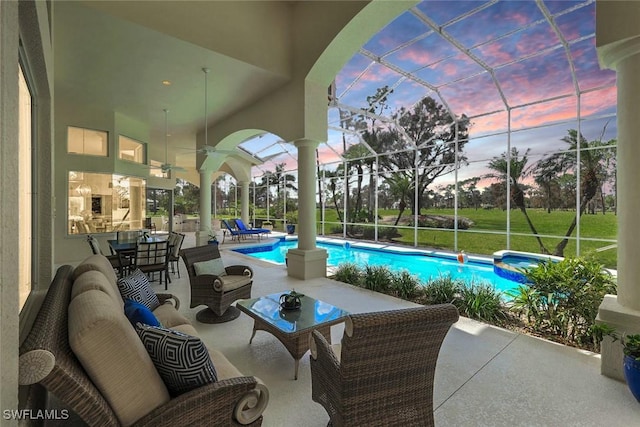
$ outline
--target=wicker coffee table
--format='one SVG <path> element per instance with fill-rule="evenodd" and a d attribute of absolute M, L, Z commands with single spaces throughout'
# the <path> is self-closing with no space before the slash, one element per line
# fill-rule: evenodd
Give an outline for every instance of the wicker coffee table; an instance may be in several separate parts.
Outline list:
<path fill-rule="evenodd" d="M 299 362 L 302 357 L 309 349 L 309 336 L 313 330 L 318 330 L 331 343 L 330 327 L 343 321 L 349 313 L 328 303 L 305 296 L 301 298 L 302 303 L 301 308 L 294 310 L 280 309 L 279 298 L 285 291 L 267 296 L 237 301 L 236 307 L 254 319 L 253 332 L 249 342 L 251 344 L 257 330 L 267 331 L 277 338 L 284 345 L 295 361 L 294 379 L 297 379 Z"/>

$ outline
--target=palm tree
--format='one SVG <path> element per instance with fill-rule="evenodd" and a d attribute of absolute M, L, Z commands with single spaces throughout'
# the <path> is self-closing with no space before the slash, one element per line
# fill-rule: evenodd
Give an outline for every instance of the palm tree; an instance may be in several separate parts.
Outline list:
<path fill-rule="evenodd" d="M 564 250 L 577 224 L 578 217 L 582 215 L 590 201 L 595 197 L 598 192 L 602 192 L 602 185 L 609 178 L 608 160 L 613 152 L 612 146 L 616 143 L 615 139 L 604 142 L 602 141 L 607 127 L 606 124 L 599 139 L 588 142 L 581 134 L 578 141 L 578 132 L 574 129 L 570 129 L 567 136 L 563 137 L 562 141 L 569 144 L 569 150 L 551 155 L 543 161 L 550 164 L 555 164 L 556 169 L 564 173 L 580 169 L 580 201 L 579 210 L 569 227 L 563 239 L 554 250 L 554 256 L 564 256 Z M 580 159 L 579 164 L 577 153 L 580 149 Z"/>
<path fill-rule="evenodd" d="M 414 186 L 412 181 L 404 174 L 396 173 L 385 179 L 385 181 L 388 185 L 390 194 L 399 200 L 399 212 L 394 224 L 396 226 L 397 226 L 407 205 L 407 198 L 409 198 L 413 191 Z"/>
<path fill-rule="evenodd" d="M 527 212 L 525 202 L 523 186 L 522 181 L 531 171 L 527 168 L 529 149 L 521 156 L 517 148 L 513 146 L 509 160 L 507 160 L 507 153 L 502 153 L 500 157 L 493 158 L 489 163 L 488 167 L 497 173 L 493 174 L 486 174 L 487 177 L 503 180 L 506 185 L 507 175 L 511 186 L 511 198 L 516 206 L 523 214 L 533 234 L 538 242 L 541 253 L 545 254 L 549 253 L 539 236 L 537 231 L 530 218 Z"/>

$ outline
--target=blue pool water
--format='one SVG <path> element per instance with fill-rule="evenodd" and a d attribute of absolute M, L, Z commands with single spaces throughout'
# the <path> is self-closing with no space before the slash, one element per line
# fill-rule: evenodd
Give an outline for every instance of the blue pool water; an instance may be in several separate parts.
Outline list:
<path fill-rule="evenodd" d="M 486 263 L 471 261 L 461 264 L 454 257 L 450 259 L 443 257 L 389 252 L 389 251 L 334 244 L 323 242 L 317 242 L 317 247 L 326 249 L 328 253 L 328 265 L 337 266 L 342 263 L 349 262 L 362 266 L 367 265 L 385 265 L 394 270 L 400 270 L 404 269 L 417 276 L 424 282 L 442 276 L 450 275 L 452 278 L 478 282 L 490 282 L 497 290 L 504 291 L 514 289 L 518 286 L 516 282 L 500 277 L 494 273 L 493 265 L 490 261 Z M 239 248 L 234 250 L 259 259 L 285 265 L 286 251 L 297 247 L 297 241 L 282 241 L 272 247 Z"/>

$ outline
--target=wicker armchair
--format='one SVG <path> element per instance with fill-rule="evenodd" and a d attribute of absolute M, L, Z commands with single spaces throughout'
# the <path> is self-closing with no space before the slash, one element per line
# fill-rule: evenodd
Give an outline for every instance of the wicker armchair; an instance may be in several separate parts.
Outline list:
<path fill-rule="evenodd" d="M 231 305 L 235 300 L 250 298 L 251 294 L 253 271 L 248 265 L 234 265 L 225 267 L 226 275 L 220 276 L 209 274 L 197 275 L 194 264 L 200 262 L 221 258 L 218 245 L 214 244 L 207 245 L 184 249 L 180 251 L 189 275 L 191 290 L 191 298 L 190 307 L 194 308 L 200 305 L 205 305 L 208 307 L 197 313 L 196 320 L 205 323 L 221 323 L 235 319 L 240 315 L 240 311 Z"/>
<path fill-rule="evenodd" d="M 351 315 L 347 318 L 340 354 L 336 354 L 323 335 L 315 331 L 310 337 L 312 386 L 312 399 L 322 405 L 328 413 L 332 426 L 433 426 L 433 388 L 436 363 L 441 345 L 450 327 L 459 317 L 456 309 L 451 303 L 408 309 Z"/>

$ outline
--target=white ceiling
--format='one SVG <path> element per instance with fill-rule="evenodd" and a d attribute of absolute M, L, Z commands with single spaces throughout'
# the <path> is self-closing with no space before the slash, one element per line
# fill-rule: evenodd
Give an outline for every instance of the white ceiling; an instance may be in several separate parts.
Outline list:
<path fill-rule="evenodd" d="M 151 142 L 164 142 L 165 108 L 169 109 L 169 130 L 172 146 L 195 147 L 195 134 L 204 129 L 204 97 L 205 77 L 202 68 L 209 67 L 207 108 L 209 125 L 240 110 L 285 84 L 289 78 L 287 71 L 289 67 L 286 49 L 277 47 L 286 45 L 288 25 L 278 25 L 279 20 L 288 19 L 290 2 L 185 2 L 175 1 L 153 2 L 99 2 L 57 1 L 53 3 L 54 29 L 55 92 L 57 102 L 71 102 L 120 113 L 130 118 L 150 125 Z M 163 157 L 163 144 L 151 144 L 151 158 Z M 162 80 L 170 80 L 171 86 L 162 85 Z"/>

